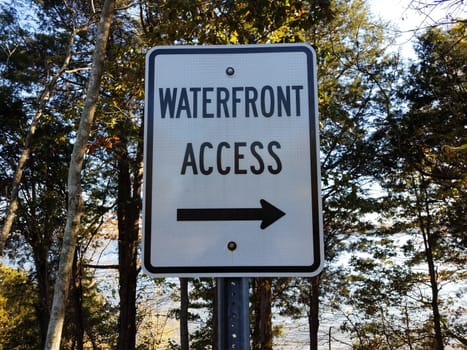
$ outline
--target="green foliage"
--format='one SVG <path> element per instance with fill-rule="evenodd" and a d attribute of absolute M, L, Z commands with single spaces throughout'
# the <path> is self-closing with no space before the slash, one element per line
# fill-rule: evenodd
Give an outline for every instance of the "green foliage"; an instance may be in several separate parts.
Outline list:
<path fill-rule="evenodd" d="M 75 273 L 73 285 L 71 289 L 69 304 L 65 322 L 63 339 L 61 348 L 72 350 L 76 348 L 76 344 L 81 341 L 84 345 L 88 344 L 100 348 L 116 348 L 117 340 L 117 335 L 115 331 L 118 325 L 118 308 L 110 302 L 107 290 L 101 290 L 100 286 L 96 282 L 94 274 L 82 268 L 77 268 Z M 80 332 L 84 332 L 81 335 L 84 338 L 80 340 Z"/>
<path fill-rule="evenodd" d="M 246 0 L 238 1 L 206 1 L 202 0 L 192 1 L 180 0 L 176 1 L 149 1 L 143 5 L 145 15 L 142 19 L 143 28 L 148 39 L 154 43 L 213 44 L 237 44 L 260 43 L 295 42 L 304 41 L 304 32 L 314 23 L 324 21 L 332 16 L 328 1 L 282 1 L 272 0 L 250 1 Z"/>
<path fill-rule="evenodd" d="M 320 121 L 321 155 L 321 170 L 326 258 L 329 264 L 334 263 L 357 237 L 364 237 L 372 228 L 373 224 L 366 221 L 365 214 L 378 212 L 381 204 L 376 195 L 370 196 L 370 190 L 374 183 L 373 174 L 375 170 L 369 166 L 368 159 L 374 158 L 376 149 L 371 139 L 372 128 L 377 115 L 386 114 L 393 94 L 392 89 L 397 78 L 398 60 L 396 56 L 386 54 L 385 50 L 387 42 L 384 25 L 373 20 L 369 15 L 367 5 L 362 1 L 336 1 L 331 3 L 331 11 L 336 14 L 346 13 L 345 17 L 336 15 L 327 23 L 313 25 L 307 33 L 307 39 L 316 49 L 318 64 L 318 92 Z M 313 284 L 318 282 L 306 279 L 293 281 L 291 290 L 284 294 L 284 301 L 280 303 L 282 313 L 298 317 L 304 313 L 303 305 L 307 305 L 306 315 L 311 321 L 316 315 L 312 301 L 317 299 L 320 289 L 322 302 L 341 309 L 351 296 L 351 289 L 354 284 L 360 283 L 356 279 L 350 280 L 340 268 L 333 269 L 330 264 L 320 277 L 321 288 L 312 288 Z M 373 296 L 364 294 L 363 286 L 360 293 L 352 296 L 361 296 L 367 302 Z M 375 252 L 379 259 L 384 252 Z"/>
<path fill-rule="evenodd" d="M 36 306 L 38 302 L 37 298 L 36 287 L 28 278 L 24 271 L 17 270 L 0 265 L 0 349 L 4 350 L 11 349 L 26 350 L 31 349 L 38 349 L 40 346 L 39 323 L 36 314 Z"/>
<path fill-rule="evenodd" d="M 0 135 L 3 135 L 0 139 L 0 199 L 6 198 L 9 194 L 9 190 L 11 186 L 11 175 L 13 171 L 11 164 L 15 164 L 19 153 L 23 136 L 23 132 L 26 122 L 26 116 L 23 101 L 15 96 L 13 87 L 2 86 L 0 89 Z"/>
<path fill-rule="evenodd" d="M 380 232 L 366 235 L 365 239 L 358 240 L 358 244 L 350 243 L 348 249 L 352 252 L 347 261 L 332 269 L 332 274 L 347 283 L 338 286 L 339 292 L 334 294 L 330 300 L 334 308 L 339 311 L 345 320 L 341 325 L 341 330 L 350 334 L 355 349 L 366 349 L 370 348 L 385 349 L 397 349 L 408 348 L 413 344 L 419 344 L 419 335 L 426 333 L 426 313 L 421 310 L 419 282 L 425 277 L 423 273 L 417 272 L 417 268 L 405 263 L 405 258 L 400 252 L 400 247 L 405 239 L 404 234 L 386 236 Z"/>
<path fill-rule="evenodd" d="M 41 119 L 31 144 L 31 151 L 21 181 L 17 217 L 8 244 L 9 258 L 20 266 L 32 266 L 31 280 L 36 284 L 36 310 L 39 334 L 35 348 L 40 348 L 43 344 L 47 327 L 53 284 L 56 278 L 57 264 L 65 221 L 67 197 L 66 179 L 73 137 L 73 119 L 81 107 L 76 102 L 83 92 L 85 78 L 81 73 L 87 70 L 74 70 L 89 61 L 87 36 L 77 36 L 79 21 L 89 24 L 83 11 L 76 17 L 79 2 L 66 3 L 61 1 L 39 4 L 33 1 L 17 1 L 13 7 L 2 7 L 1 16 L 6 19 L 0 28 L 1 51 L 0 56 L 0 68 L 2 85 L 1 124 L 1 188 L 9 188 L 19 154 L 32 117 L 41 109 Z M 76 293 L 70 302 L 68 325 L 69 333 L 65 331 L 64 344 L 76 342 L 83 328 L 90 335 L 91 341 L 110 344 L 115 337 L 112 333 L 103 335 L 115 327 L 115 319 L 111 317 L 109 306 L 96 291 L 90 296 L 82 295 L 82 287 L 74 287 Z M 97 204 L 89 208 L 87 220 L 94 222 Z M 77 46 L 71 47 L 70 65 L 65 65 L 71 38 Z M 55 82 L 51 77 L 59 72 L 63 74 Z M 2 194 L 2 211 L 8 190 Z M 83 238 L 87 238 L 87 232 L 83 229 Z M 78 286 L 81 276 L 75 276 Z M 28 15 L 34 16 L 34 20 L 28 20 Z"/>
<path fill-rule="evenodd" d="M 449 330 L 465 326 L 465 320 L 448 316 L 459 311 L 460 305 L 445 302 L 448 295 L 443 294 L 442 288 L 449 284 L 453 290 L 460 290 L 466 277 L 465 262 L 465 249 L 466 181 L 466 159 L 461 154 L 467 139 L 465 124 L 466 96 L 466 54 L 465 25 L 459 25 L 447 31 L 432 28 L 419 38 L 416 50 L 420 60 L 410 66 L 399 92 L 399 103 L 386 117 L 379 130 L 374 133 L 375 145 L 379 144 L 375 167 L 381 171 L 378 177 L 388 194 L 386 203 L 387 215 L 392 227 L 387 232 L 405 234 L 409 239 L 393 248 L 403 252 L 407 271 L 399 270 L 392 285 L 401 301 L 387 299 L 384 305 L 392 304 L 398 317 L 390 321 L 397 325 L 406 325 L 398 332 L 411 335 L 404 338 L 405 345 L 427 346 L 424 342 L 435 344 L 438 350 L 448 341 Z M 356 308 L 369 319 L 360 325 L 362 329 L 377 320 L 363 303 Z M 374 292 L 371 300 L 376 300 L 381 294 L 380 285 L 366 279 L 361 282 Z M 424 265 L 428 272 L 415 274 L 414 270 Z M 362 272 L 368 269 L 360 261 L 356 270 Z M 388 273 L 378 273 L 376 268 L 372 268 L 374 275 L 387 277 Z M 412 310 L 418 310 L 419 318 L 410 317 Z M 365 295 L 358 295 L 358 299 L 365 300 Z M 380 263 L 380 257 L 376 256 L 377 260 L 371 263 Z M 415 334 L 422 335 L 423 340 L 418 339 Z"/>
<path fill-rule="evenodd" d="M 86 208 L 75 268 L 85 263 L 89 249 L 105 247 L 100 234 L 112 235 L 113 210 L 120 190 L 125 189 L 136 195 L 141 174 L 144 54 L 150 46 L 168 44 L 225 44 L 310 42 L 317 51 L 326 256 L 329 266 L 322 276 L 321 301 L 344 319 L 342 330 L 349 333 L 356 349 L 429 348 L 435 324 L 426 306 L 432 302 L 423 286 L 432 283 L 427 275 L 419 272 L 429 252 L 435 268 L 435 290 L 443 292 L 441 286 L 465 283 L 466 207 L 466 64 L 465 22 L 447 31 L 432 29 L 421 36 L 416 49 L 420 59 L 405 72 L 401 73 L 397 55 L 386 55 L 385 27 L 370 17 L 364 1 L 195 0 L 156 1 L 146 0 L 125 11 L 126 0 L 116 15 L 109 44 L 96 121 L 91 133 L 83 178 Z M 0 201 L 3 210 L 11 179 L 29 121 L 36 110 L 39 95 L 63 62 L 71 32 L 75 41 L 69 66 L 55 85 L 44 107 L 44 117 L 36 135 L 21 187 L 19 212 L 9 244 L 9 257 L 20 265 L 33 264 L 32 274 L 2 268 L 0 282 L 0 342 L 4 348 L 20 348 L 13 334 L 22 331 L 32 348 L 39 348 L 47 317 L 66 211 L 66 174 L 75 124 L 81 111 L 96 20 L 101 1 L 16 1 L 17 6 L 2 7 L 0 14 Z M 76 270 L 65 337 L 65 347 L 74 348 L 83 329 L 85 341 L 97 348 L 105 346 L 115 348 L 118 326 L 115 306 L 110 301 L 112 290 L 100 290 L 96 273 L 82 269 Z M 311 279 L 272 279 L 273 308 L 286 318 L 316 317 L 317 313 L 310 305 L 319 297 Z M 207 349 L 213 344 L 214 280 L 196 278 L 192 283 L 190 299 L 191 323 L 197 326 L 191 336 L 191 349 Z M 465 328 L 455 296 L 441 295 L 438 301 L 445 337 L 461 339 Z M 380 211 L 386 220 L 385 228 L 367 221 L 364 215 Z M 371 189 L 378 180 L 382 190 L 371 193 Z M 343 253 L 348 257 L 347 266 L 338 262 Z M 139 348 L 149 348 L 149 340 L 142 339 Z M 128 177 L 118 183 L 119 176 L 126 168 Z M 140 199 L 137 194 L 133 206 L 139 211 Z M 173 342 L 168 346 L 174 349 L 179 347 Z"/>
<path fill-rule="evenodd" d="M 193 319 L 200 325 L 190 334 L 190 349 L 195 349 L 199 350 L 212 348 L 214 336 L 213 335 L 214 309 L 215 295 L 216 291 L 215 286 L 215 279 L 209 278 L 203 278 L 199 279 L 195 279 L 191 280 L 193 287 L 190 292 L 190 308 L 194 311 L 192 315 Z"/>
<path fill-rule="evenodd" d="M 467 133 L 465 126 L 467 103 L 465 58 L 467 53 L 465 37 L 465 25 L 459 25 L 447 32 L 436 29 L 429 30 L 420 39 L 416 49 L 420 60 L 411 66 L 401 93 L 406 102 L 406 111 L 401 110 L 387 121 L 385 132 L 391 144 L 386 147 L 384 163 L 390 172 L 385 182 L 393 195 L 398 195 L 406 201 L 399 203 L 404 210 L 406 222 L 410 222 L 421 230 L 431 230 L 430 237 L 436 259 L 440 262 L 462 263 L 458 254 L 466 246 L 465 233 L 467 228 L 465 219 L 466 207 L 467 164 L 463 149 L 467 143 Z"/>

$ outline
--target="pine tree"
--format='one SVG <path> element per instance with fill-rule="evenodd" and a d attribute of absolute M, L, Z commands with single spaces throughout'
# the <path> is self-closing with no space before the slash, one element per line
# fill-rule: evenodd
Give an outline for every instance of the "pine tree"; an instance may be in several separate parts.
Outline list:
<path fill-rule="evenodd" d="M 466 175 L 465 148 L 467 137 L 465 128 L 466 104 L 465 60 L 466 56 L 465 24 L 460 24 L 445 32 L 439 29 L 430 29 L 419 38 L 416 51 L 420 60 L 411 65 L 400 91 L 400 108 L 395 108 L 394 113 L 388 116 L 375 136 L 380 142 L 379 168 L 384 170 L 380 179 L 388 193 L 388 201 L 401 216 L 399 220 L 394 217 L 394 229 L 398 229 L 412 237 L 403 248 L 409 258 L 408 263 L 414 266 L 425 263 L 428 271 L 426 278 L 430 293 L 428 298 L 423 295 L 419 297 L 419 308 L 429 305 L 431 316 L 424 331 L 428 333 L 428 339 L 438 349 L 443 349 L 447 340 L 447 334 L 455 334 L 461 320 L 449 319 L 448 314 L 458 311 L 443 311 L 442 306 L 441 286 L 446 282 L 454 283 L 465 278 L 465 259 L 461 253 L 465 248 L 465 236 L 466 194 L 465 187 Z"/>

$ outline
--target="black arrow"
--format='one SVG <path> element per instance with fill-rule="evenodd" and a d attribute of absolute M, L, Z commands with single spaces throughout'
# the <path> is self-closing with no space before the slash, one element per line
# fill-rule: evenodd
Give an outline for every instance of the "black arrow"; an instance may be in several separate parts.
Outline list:
<path fill-rule="evenodd" d="M 261 229 L 264 229 L 285 215 L 285 213 L 262 198 L 260 201 L 261 208 L 215 208 L 193 209 L 177 209 L 177 221 L 240 221 L 261 220 Z"/>

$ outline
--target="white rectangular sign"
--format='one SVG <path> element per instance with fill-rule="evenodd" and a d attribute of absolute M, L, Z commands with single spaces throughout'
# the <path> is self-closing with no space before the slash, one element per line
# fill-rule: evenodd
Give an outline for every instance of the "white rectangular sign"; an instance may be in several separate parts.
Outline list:
<path fill-rule="evenodd" d="M 143 226 L 143 264 L 147 273 L 154 276 L 314 276 L 322 270 L 323 256 L 316 78 L 316 59 L 313 49 L 304 43 L 276 45 L 155 47 L 146 56 L 145 151 L 145 178 Z"/>

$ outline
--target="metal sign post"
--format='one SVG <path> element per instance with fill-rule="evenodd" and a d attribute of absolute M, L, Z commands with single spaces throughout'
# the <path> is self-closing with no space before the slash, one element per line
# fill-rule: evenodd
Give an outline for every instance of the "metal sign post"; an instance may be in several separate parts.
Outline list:
<path fill-rule="evenodd" d="M 217 309 L 218 337 L 218 350 L 228 349 L 249 350 L 249 282 L 248 278 L 243 277 L 241 278 L 217 278 Z"/>

